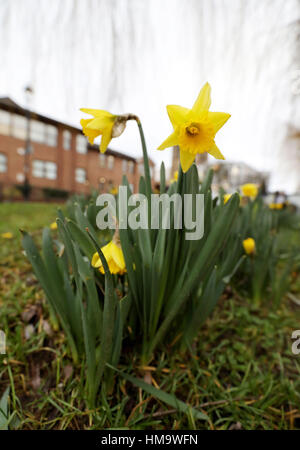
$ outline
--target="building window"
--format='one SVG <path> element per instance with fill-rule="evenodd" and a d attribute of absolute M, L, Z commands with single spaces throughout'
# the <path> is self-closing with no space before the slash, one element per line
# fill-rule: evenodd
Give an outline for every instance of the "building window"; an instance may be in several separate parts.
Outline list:
<path fill-rule="evenodd" d="M 22 183 L 20 182 L 24 182 L 25 177 L 23 173 L 18 173 L 17 172 L 16 177 L 17 182 Z"/>
<path fill-rule="evenodd" d="M 127 172 L 127 160 L 123 159 L 122 162 L 122 172 L 125 173 Z"/>
<path fill-rule="evenodd" d="M 114 166 L 114 156 L 110 155 L 109 155 L 107 160 L 108 164 L 107 165 L 110 170 L 112 170 Z"/>
<path fill-rule="evenodd" d="M 71 149 L 71 145 L 72 135 L 70 131 L 68 130 L 64 130 L 63 133 L 63 147 L 65 150 L 69 150 Z"/>
<path fill-rule="evenodd" d="M 86 173 L 85 169 L 80 168 L 76 168 L 75 173 L 75 179 L 77 183 L 85 183 L 86 181 Z"/>
<path fill-rule="evenodd" d="M 0 173 L 4 173 L 7 172 L 7 156 L 1 153 L 0 154 Z"/>
<path fill-rule="evenodd" d="M 55 180 L 57 177 L 57 167 L 56 163 L 52 162 L 45 161 L 39 160 L 34 160 L 32 166 L 32 173 L 34 177 L 39 178 L 43 178 Z"/>
<path fill-rule="evenodd" d="M 16 138 L 20 139 L 25 140 L 27 136 L 27 121 L 26 117 L 20 115 L 14 114 L 12 120 L 12 135 Z"/>
<path fill-rule="evenodd" d="M 99 155 L 100 167 L 103 168 L 106 166 L 106 155 L 101 153 Z"/>
<path fill-rule="evenodd" d="M 143 163 L 139 163 L 138 167 L 139 169 L 139 173 L 140 175 L 144 175 L 144 164 Z"/>
<path fill-rule="evenodd" d="M 46 134 L 45 131 L 45 124 L 39 121 L 35 120 L 31 120 L 30 125 L 30 137 L 32 141 L 39 143 L 45 143 Z"/>
<path fill-rule="evenodd" d="M 10 122 L 11 118 L 10 113 L 6 111 L 0 110 L 0 134 L 7 135 L 11 134 L 10 133 Z"/>
<path fill-rule="evenodd" d="M 133 161 L 129 161 L 128 164 L 128 172 L 131 174 L 133 174 L 134 170 L 134 165 Z"/>
<path fill-rule="evenodd" d="M 57 145 L 57 140 L 58 132 L 57 127 L 56 127 L 52 125 L 46 125 L 46 144 L 49 146 L 56 147 Z"/>
<path fill-rule="evenodd" d="M 78 134 L 76 137 L 76 150 L 78 153 L 85 154 L 87 151 L 87 143 L 86 138 L 82 135 Z"/>

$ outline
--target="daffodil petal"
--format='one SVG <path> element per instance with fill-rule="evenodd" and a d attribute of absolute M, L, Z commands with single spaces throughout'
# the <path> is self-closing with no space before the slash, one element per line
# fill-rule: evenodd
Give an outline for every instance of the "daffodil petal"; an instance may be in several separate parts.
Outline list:
<path fill-rule="evenodd" d="M 211 88 L 208 82 L 202 88 L 194 104 L 192 109 L 194 113 L 199 113 L 205 110 L 208 110 L 211 104 L 211 95 L 210 97 L 211 92 Z"/>
<path fill-rule="evenodd" d="M 83 128 L 87 127 L 87 125 L 94 119 L 89 118 L 91 119 L 82 119 L 81 118 L 80 123 Z"/>
<path fill-rule="evenodd" d="M 102 116 L 104 117 L 98 117 L 94 119 L 93 119 L 88 123 L 86 127 L 87 129 L 98 130 L 103 130 L 106 128 L 110 128 L 112 129 L 114 122 L 114 117 L 106 117 Z"/>
<path fill-rule="evenodd" d="M 190 111 L 188 108 L 182 107 L 178 105 L 167 105 L 167 111 L 171 122 L 174 128 L 183 121 Z"/>
<path fill-rule="evenodd" d="M 111 256 L 111 251 L 113 244 L 113 242 L 112 241 L 108 242 L 105 246 L 104 245 L 101 249 L 105 258 L 105 259 L 109 259 Z"/>
<path fill-rule="evenodd" d="M 158 148 L 158 150 L 164 150 L 165 148 L 172 147 L 178 145 L 178 136 L 176 132 L 173 132 Z"/>
<path fill-rule="evenodd" d="M 103 117 L 101 116 L 110 117 L 114 117 L 114 115 L 107 111 L 103 110 L 94 109 L 88 108 L 80 108 L 80 112 L 81 111 L 88 114 L 92 115 L 95 117 Z"/>
<path fill-rule="evenodd" d="M 97 268 L 102 266 L 102 264 L 100 258 L 98 254 L 98 252 L 97 252 L 93 254 L 92 260 L 91 262 L 92 266 Z"/>
<path fill-rule="evenodd" d="M 113 259 L 112 258 L 109 262 L 109 269 L 112 274 L 116 274 L 120 272 L 120 268 L 119 267 Z"/>
<path fill-rule="evenodd" d="M 215 133 L 224 125 L 231 116 L 230 114 L 221 112 L 208 112 L 208 116 L 207 117 L 210 122 L 213 123 L 214 127 Z"/>
<path fill-rule="evenodd" d="M 104 132 L 101 139 L 100 148 L 101 153 L 104 153 L 106 150 L 112 138 L 111 135 L 111 129 L 105 131 Z"/>
<path fill-rule="evenodd" d="M 125 268 L 125 262 L 123 254 L 122 249 L 115 244 L 112 247 L 112 256 L 115 262 L 119 267 L 120 269 L 124 270 Z"/>
<path fill-rule="evenodd" d="M 193 163 L 196 155 L 182 150 L 180 150 L 180 161 L 182 169 L 184 173 L 187 172 Z"/>
<path fill-rule="evenodd" d="M 93 130 L 89 128 L 85 125 L 86 121 L 88 124 L 89 122 L 94 119 L 86 119 L 88 120 L 82 119 L 80 122 L 82 126 L 82 130 L 84 134 L 88 139 L 91 145 L 92 144 L 94 143 L 94 139 L 100 135 L 102 131 L 98 130 Z"/>
<path fill-rule="evenodd" d="M 210 154 L 217 159 L 220 159 L 225 160 L 225 157 L 224 157 L 219 149 L 215 143 L 214 146 L 209 149 L 208 152 Z"/>

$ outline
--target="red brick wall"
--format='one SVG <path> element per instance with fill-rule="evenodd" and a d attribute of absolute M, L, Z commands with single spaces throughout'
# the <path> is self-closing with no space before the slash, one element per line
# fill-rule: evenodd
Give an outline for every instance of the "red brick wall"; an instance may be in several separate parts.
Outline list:
<path fill-rule="evenodd" d="M 58 128 L 58 142 L 57 147 L 51 147 L 41 143 L 32 142 L 33 152 L 29 157 L 29 181 L 32 186 L 38 188 L 50 188 L 61 189 L 73 193 L 90 193 L 91 187 L 100 188 L 100 178 L 105 178 L 104 188 L 107 189 L 109 184 L 118 185 L 122 182 L 122 158 L 118 156 L 114 156 L 114 166 L 112 170 L 100 167 L 99 152 L 90 149 L 86 154 L 81 154 L 76 151 L 76 131 L 71 131 L 72 135 L 71 149 L 66 151 L 63 147 L 63 130 L 66 129 L 62 126 Z M 18 173 L 24 174 L 24 155 L 19 155 L 17 151 L 19 147 L 25 149 L 25 142 L 14 137 L 10 136 L 0 135 L 0 152 L 7 156 L 7 173 L 0 173 L 0 185 L 5 186 L 12 186 L 23 183 L 16 179 Z M 57 164 L 57 180 L 52 180 L 41 178 L 37 178 L 32 175 L 32 161 L 35 159 L 54 162 Z M 86 170 L 87 178 L 87 184 L 75 182 L 75 168 L 82 168 Z M 134 185 L 135 191 L 138 187 L 138 179 L 139 175 L 136 162 L 134 164 L 134 174 L 126 173 L 128 180 Z"/>

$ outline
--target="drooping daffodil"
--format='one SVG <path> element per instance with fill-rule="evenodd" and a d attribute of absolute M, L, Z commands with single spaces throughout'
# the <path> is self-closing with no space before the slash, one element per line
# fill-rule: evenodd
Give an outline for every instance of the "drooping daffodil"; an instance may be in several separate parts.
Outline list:
<path fill-rule="evenodd" d="M 120 243 L 115 238 L 113 240 L 101 248 L 101 249 L 106 260 L 110 271 L 113 274 L 124 274 L 126 271 L 126 267 L 123 252 Z M 98 253 L 97 252 L 93 254 L 92 262 L 92 266 L 99 269 L 102 274 L 105 274 L 103 265 Z"/>
<path fill-rule="evenodd" d="M 225 159 L 221 152 L 215 143 L 215 136 L 218 131 L 226 122 L 230 118 L 230 114 L 222 112 L 210 112 L 209 110 L 211 103 L 211 88 L 208 82 L 202 88 L 195 103 L 191 109 L 176 105 L 167 105 L 167 111 L 174 130 L 172 134 L 158 147 L 158 150 L 163 150 L 168 147 L 179 146 L 180 150 L 180 161 L 183 172 L 187 172 L 195 160 L 196 155 L 207 152 L 217 159 Z"/>
<path fill-rule="evenodd" d="M 79 109 L 85 113 L 89 114 L 93 116 L 93 118 L 85 119 L 81 119 L 80 122 L 84 133 L 87 137 L 89 142 L 93 145 L 95 138 L 101 135 L 101 139 L 100 148 L 101 153 L 105 152 L 112 138 L 118 137 L 122 134 L 126 127 L 127 120 L 137 119 L 137 117 L 131 114 L 118 115 L 112 114 L 110 112 L 103 110 L 84 108 Z"/>
<path fill-rule="evenodd" d="M 57 230 L 58 226 L 56 222 L 52 222 L 50 225 L 50 229 L 53 230 Z"/>

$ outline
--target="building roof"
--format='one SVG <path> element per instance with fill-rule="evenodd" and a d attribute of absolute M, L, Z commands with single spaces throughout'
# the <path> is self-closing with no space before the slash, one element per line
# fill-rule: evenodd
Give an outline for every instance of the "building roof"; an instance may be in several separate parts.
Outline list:
<path fill-rule="evenodd" d="M 0 97 L 0 105 L 4 105 L 10 107 L 20 108 L 20 106 L 11 99 L 8 97 Z"/>
<path fill-rule="evenodd" d="M 72 131 L 75 131 L 82 134 L 82 130 L 79 128 L 56 120 L 34 112 L 35 111 L 29 111 L 30 115 L 30 118 L 34 119 L 39 120 L 48 124 L 58 126 L 62 126 Z M 28 111 L 19 105 L 10 98 L 8 97 L 0 97 L 0 108 L 17 114 L 26 115 Z M 105 154 L 107 154 L 136 162 L 136 158 L 114 150 L 108 148 Z M 88 150 L 94 150 L 99 151 L 99 145 L 94 145 L 88 144 Z"/>

